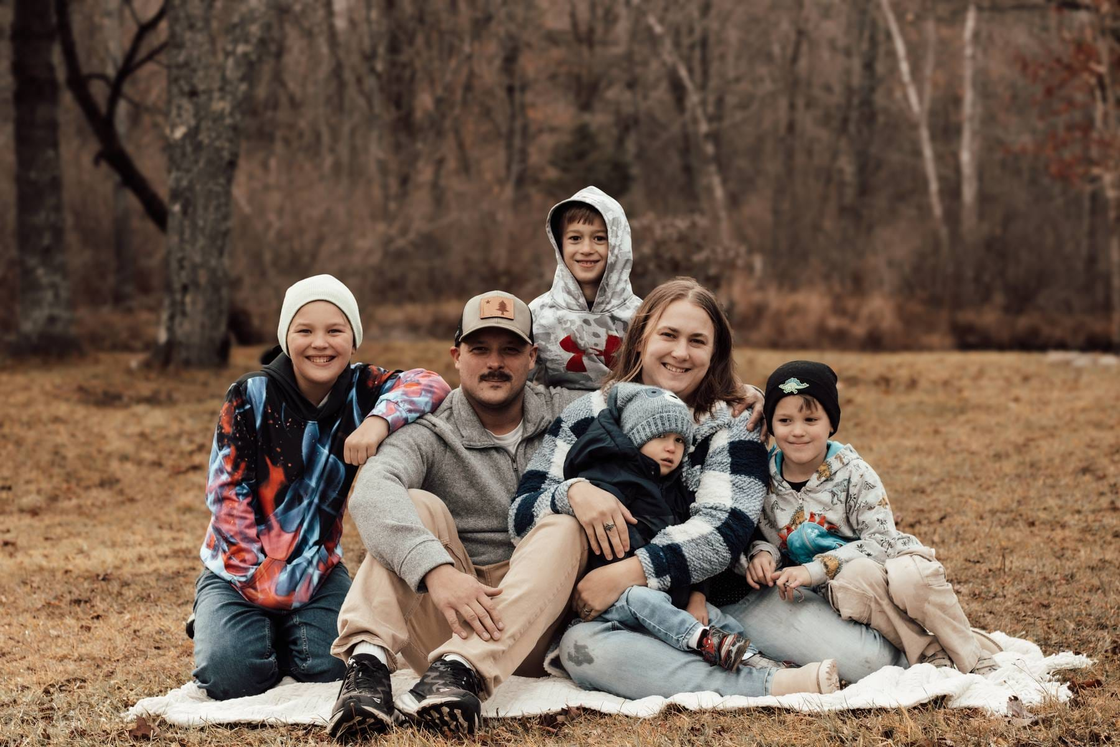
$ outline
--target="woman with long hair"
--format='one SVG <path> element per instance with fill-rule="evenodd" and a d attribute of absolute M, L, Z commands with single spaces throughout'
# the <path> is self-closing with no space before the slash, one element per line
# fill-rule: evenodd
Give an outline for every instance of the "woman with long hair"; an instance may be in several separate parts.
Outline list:
<path fill-rule="evenodd" d="M 713 577 L 737 563 L 754 530 L 766 490 L 766 448 L 751 416 L 732 417 L 732 404 L 745 398 L 754 411 L 761 411 L 761 396 L 753 389 L 745 393 L 736 375 L 730 324 L 712 293 L 690 278 L 676 278 L 653 290 L 636 313 L 603 388 L 572 403 L 555 423 L 526 471 L 510 511 L 510 526 L 515 542 L 549 512 L 574 515 L 586 532 L 592 552 L 623 559 L 590 572 L 578 583 L 574 605 L 584 622 L 569 629 L 561 642 L 559 663 L 579 685 L 632 698 L 711 689 L 724 695 L 776 695 L 774 661 L 729 671 L 708 666 L 701 658 L 674 648 L 649 635 L 595 618 L 631 586 L 640 585 L 663 591 L 673 582 L 697 583 Z M 650 543 L 627 556 L 629 511 L 611 494 L 577 478 L 564 480 L 564 455 L 605 406 L 605 394 L 615 382 L 638 382 L 672 391 L 691 408 L 696 422 L 694 444 L 685 474 L 686 484 L 695 494 L 688 521 L 662 530 Z M 853 680 L 879 667 L 900 662 L 898 652 L 868 628 L 840 620 L 825 602 L 822 610 L 814 603 L 798 607 L 780 602 L 776 605 L 738 604 L 723 610 L 737 618 L 757 647 L 770 656 L 803 664 L 836 657 L 842 678 Z M 811 626 L 806 645 L 796 642 L 804 625 Z M 772 645 L 788 638 L 791 645 Z"/>

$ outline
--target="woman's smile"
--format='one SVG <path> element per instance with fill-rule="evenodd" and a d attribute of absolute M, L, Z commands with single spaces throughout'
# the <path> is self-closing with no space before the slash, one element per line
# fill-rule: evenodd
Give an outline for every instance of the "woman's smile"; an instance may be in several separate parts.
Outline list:
<path fill-rule="evenodd" d="M 704 310 L 690 301 L 682 299 L 668 305 L 657 320 L 651 324 L 643 345 L 642 360 L 642 383 L 661 387 L 678 395 L 687 403 L 708 373 L 714 346 L 714 326 Z"/>

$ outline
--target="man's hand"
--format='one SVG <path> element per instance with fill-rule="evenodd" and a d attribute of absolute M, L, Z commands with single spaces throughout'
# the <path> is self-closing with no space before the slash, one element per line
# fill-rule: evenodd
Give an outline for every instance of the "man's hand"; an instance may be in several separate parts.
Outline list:
<path fill-rule="evenodd" d="M 785 568 L 780 572 L 771 573 L 771 579 L 777 583 L 780 596 L 784 601 L 792 601 L 794 597 L 794 591 L 799 587 L 811 584 L 811 578 L 808 569 L 803 565 Z"/>
<path fill-rule="evenodd" d="M 574 611 L 585 621 L 592 620 L 616 602 L 625 590 L 631 586 L 646 584 L 646 578 L 639 559 L 632 557 L 593 570 L 585 575 L 577 585 L 573 601 Z"/>
<path fill-rule="evenodd" d="M 465 640 L 469 633 L 459 624 L 459 616 L 484 640 L 498 640 L 504 626 L 490 598 L 501 594 L 502 590 L 484 585 L 474 577 L 459 571 L 448 563 L 434 568 L 425 575 L 424 581 L 432 600 L 445 617 L 453 632 Z"/>
<path fill-rule="evenodd" d="M 762 584 L 773 586 L 772 574 L 776 571 L 776 564 L 772 555 L 767 551 L 761 550 L 751 558 L 746 574 L 746 579 L 749 585 L 756 590 L 761 588 Z"/>
<path fill-rule="evenodd" d="M 709 623 L 709 619 L 705 594 L 696 590 L 690 593 L 688 602 L 685 609 L 703 625 L 707 626 Z"/>
<path fill-rule="evenodd" d="M 389 434 L 389 422 L 380 416 L 372 416 L 366 418 L 362 424 L 349 435 L 344 444 L 344 460 L 347 464 L 359 466 L 363 465 L 368 459 L 376 454 L 380 444 Z"/>
<path fill-rule="evenodd" d="M 629 534 L 626 524 L 634 524 L 638 522 L 626 507 L 612 494 L 588 482 L 584 481 L 572 484 L 568 491 L 568 501 L 577 519 L 586 532 L 591 550 L 598 555 L 602 555 L 608 560 L 623 557 L 630 548 Z"/>

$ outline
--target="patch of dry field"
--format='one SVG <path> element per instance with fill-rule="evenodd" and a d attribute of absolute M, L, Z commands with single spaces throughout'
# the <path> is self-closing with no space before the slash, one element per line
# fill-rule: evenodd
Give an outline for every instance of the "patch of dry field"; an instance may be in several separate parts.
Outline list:
<path fill-rule="evenodd" d="M 1027 726 L 932 705 L 907 711 L 812 716 L 760 710 L 729 714 L 670 712 L 649 721 L 582 713 L 552 719 L 496 722 L 477 738 L 477 743 L 558 744 L 946 744 L 1095 744 L 1114 741 L 1120 730 L 1120 608 L 1120 426 L 1120 372 L 1114 367 L 1076 367 L 1029 354 L 804 354 L 828 360 L 842 374 L 843 439 L 854 444 L 884 478 L 902 527 L 937 548 L 975 625 L 1031 638 L 1049 652 L 1072 648 L 1099 661 L 1093 669 L 1070 673 L 1078 687 L 1072 703 L 1038 708 L 1039 721 Z M 201 492 L 214 422 L 226 385 L 254 364 L 255 350 L 242 349 L 225 371 L 164 374 L 131 370 L 127 354 L 92 355 L 67 366 L 6 364 L 0 371 L 0 717 L 0 745 L 52 743 L 88 745 L 141 741 L 118 715 L 137 700 L 178 686 L 190 677 L 192 649 L 182 631 L 199 565 L 196 553 L 208 519 Z M 178 729 L 157 721 L 154 738 L 158 743 L 254 745 L 327 743 L 321 729 Z M 454 380 L 444 343 L 366 345 L 360 357 L 387 366 L 426 365 Z M 743 350 L 738 358 L 744 378 L 761 384 L 771 369 L 795 354 Z M 443 744 L 439 737 L 402 730 L 381 740 L 390 745 Z M 349 565 L 356 569 L 362 548 L 351 524 L 346 532 Z"/>

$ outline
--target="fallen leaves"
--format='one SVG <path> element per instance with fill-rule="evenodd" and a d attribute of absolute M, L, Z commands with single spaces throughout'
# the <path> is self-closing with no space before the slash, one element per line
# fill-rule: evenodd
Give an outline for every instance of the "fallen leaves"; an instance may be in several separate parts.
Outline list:
<path fill-rule="evenodd" d="M 142 716 L 138 717 L 135 725 L 128 729 L 126 733 L 129 738 L 135 740 L 152 740 L 159 736 L 159 731 L 154 727 Z"/>

